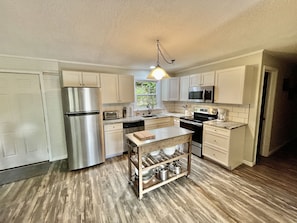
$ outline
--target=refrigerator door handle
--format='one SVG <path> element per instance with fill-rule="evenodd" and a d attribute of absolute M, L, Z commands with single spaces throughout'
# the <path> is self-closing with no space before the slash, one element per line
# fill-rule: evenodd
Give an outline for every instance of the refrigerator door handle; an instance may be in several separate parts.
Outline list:
<path fill-rule="evenodd" d="M 69 112 L 64 114 L 67 116 L 76 116 L 91 115 L 97 115 L 101 113 L 98 111 L 94 112 L 81 112 L 71 113 Z"/>

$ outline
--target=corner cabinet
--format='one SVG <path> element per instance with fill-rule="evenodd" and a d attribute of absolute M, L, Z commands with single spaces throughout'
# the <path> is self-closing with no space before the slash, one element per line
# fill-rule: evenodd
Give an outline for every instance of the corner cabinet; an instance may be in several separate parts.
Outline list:
<path fill-rule="evenodd" d="M 162 101 L 178 101 L 179 99 L 179 78 L 177 77 L 172 77 L 174 78 L 164 79 L 161 81 L 162 95 Z"/>
<path fill-rule="evenodd" d="M 214 103 L 240 104 L 251 104 L 251 87 L 253 84 L 252 82 L 254 78 L 254 68 L 251 66 L 239 66 L 241 67 L 236 67 L 228 69 L 220 70 L 216 71 L 215 86 L 215 90 Z"/>
<path fill-rule="evenodd" d="M 103 104 L 114 103 L 125 103 L 134 102 L 134 76 L 130 75 L 109 74 L 101 73 L 100 76 L 101 82 L 102 102 Z"/>
<path fill-rule="evenodd" d="M 245 131 L 245 126 L 243 126 L 229 130 L 229 129 L 206 125 L 203 125 L 203 148 L 202 150 L 203 156 L 208 158 L 226 167 L 231 170 L 242 164 L 243 159 L 243 155 Z"/>
<path fill-rule="evenodd" d="M 100 87 L 100 74 L 95 72 L 89 72 L 77 71 L 73 71 L 63 70 L 62 73 L 62 86 L 65 87 Z"/>

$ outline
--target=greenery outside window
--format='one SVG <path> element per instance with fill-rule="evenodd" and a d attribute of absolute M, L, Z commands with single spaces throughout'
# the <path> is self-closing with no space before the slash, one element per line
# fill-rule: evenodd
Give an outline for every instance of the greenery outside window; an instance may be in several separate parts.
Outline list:
<path fill-rule="evenodd" d="M 135 83 L 135 87 L 136 105 L 137 109 L 147 109 L 147 105 L 149 105 L 153 108 L 159 107 L 159 103 L 160 99 L 158 97 L 158 91 L 159 86 L 158 82 L 154 81 L 144 80 L 140 80 L 142 81 L 136 81 Z"/>

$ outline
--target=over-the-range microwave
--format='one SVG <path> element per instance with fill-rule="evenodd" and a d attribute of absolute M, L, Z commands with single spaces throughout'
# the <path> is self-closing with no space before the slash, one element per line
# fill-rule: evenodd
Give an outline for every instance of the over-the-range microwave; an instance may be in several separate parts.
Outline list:
<path fill-rule="evenodd" d="M 213 103 L 214 101 L 214 86 L 194 86 L 189 88 L 188 98 L 190 101 L 199 102 L 204 102 Z"/>

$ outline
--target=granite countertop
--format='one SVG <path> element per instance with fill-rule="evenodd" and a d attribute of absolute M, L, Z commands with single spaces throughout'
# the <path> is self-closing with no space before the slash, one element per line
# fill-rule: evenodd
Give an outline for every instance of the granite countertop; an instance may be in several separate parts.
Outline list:
<path fill-rule="evenodd" d="M 243 123 L 228 121 L 222 121 L 213 120 L 209 121 L 203 122 L 203 124 L 217 127 L 222 128 L 229 129 L 229 130 L 241 127 L 242 126 L 248 125 L 244 123 Z"/>
<path fill-rule="evenodd" d="M 154 116 L 150 117 L 135 116 L 131 117 L 122 118 L 111 120 L 103 120 L 103 124 L 109 124 L 118 123 L 129 122 L 145 120 L 151 119 L 155 119 L 165 117 L 179 117 L 177 118 L 184 116 L 184 114 L 180 113 L 163 113 L 159 114 L 154 114 Z"/>
<path fill-rule="evenodd" d="M 154 139 L 142 140 L 144 141 L 140 140 L 133 135 L 133 133 L 126 134 L 127 139 L 128 138 L 134 143 L 138 146 L 141 146 L 155 142 L 176 137 L 190 134 L 194 133 L 193 131 L 175 126 L 170 126 L 172 127 L 168 127 L 156 129 L 146 130 L 148 131 L 152 134 L 156 136 L 155 137 Z"/>

